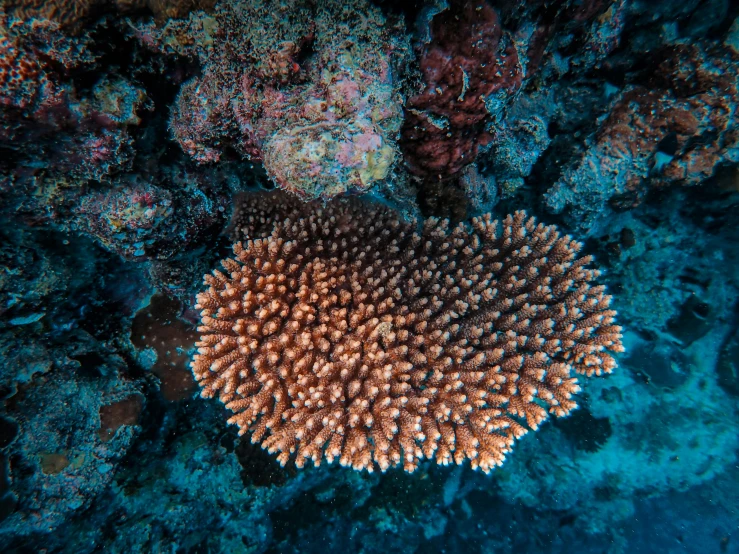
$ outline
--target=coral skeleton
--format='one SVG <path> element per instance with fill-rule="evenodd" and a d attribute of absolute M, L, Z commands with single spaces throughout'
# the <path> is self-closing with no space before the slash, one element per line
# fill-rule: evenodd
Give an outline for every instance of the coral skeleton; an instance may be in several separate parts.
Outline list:
<path fill-rule="evenodd" d="M 208 288 L 197 296 L 202 336 L 191 367 L 205 397 L 218 397 L 234 414 L 230 420 L 285 464 L 292 458 L 299 467 L 309 460 L 318 466 L 323 459 L 359 470 L 400 466 L 412 472 L 424 458 L 442 464 L 469 462 L 486 473 L 501 463 L 516 440 L 552 415 L 564 416 L 577 406 L 572 396 L 580 390 L 573 372 L 590 376 L 611 372 L 617 364 L 609 352 L 622 352 L 621 333 L 603 286 L 591 286 L 599 271 L 586 268 L 592 257 L 576 258 L 581 244 L 519 211 L 499 222 L 487 215 L 453 227 L 446 220 L 429 219 L 420 224 L 402 221 L 388 208 L 341 200 L 302 215 L 288 203 L 288 218 L 279 219 L 279 195 L 272 207 L 258 208 L 251 220 L 240 210 L 241 221 L 251 221 L 251 228 L 274 226 L 268 236 L 234 244 L 234 258 L 222 261 L 226 273 L 217 270 L 205 277 Z"/>

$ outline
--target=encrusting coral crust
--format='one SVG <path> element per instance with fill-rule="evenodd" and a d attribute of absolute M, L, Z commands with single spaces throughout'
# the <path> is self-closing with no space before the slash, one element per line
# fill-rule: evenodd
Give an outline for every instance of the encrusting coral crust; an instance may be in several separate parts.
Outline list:
<path fill-rule="evenodd" d="M 176 18 L 185 17 L 190 11 L 198 9 L 209 10 L 215 5 L 216 0 L 6 0 L 3 7 L 14 17 L 26 21 L 34 19 L 46 19 L 54 21 L 66 28 L 79 31 L 82 27 L 83 20 L 115 10 L 126 12 L 148 8 L 160 22 L 169 18 Z"/>
<path fill-rule="evenodd" d="M 401 91 L 405 69 L 410 60 L 410 47 L 400 18 L 386 18 L 380 10 L 365 0 L 312 2 L 307 0 L 292 0 L 278 4 L 262 0 L 226 0 L 219 2 L 213 14 L 196 13 L 187 20 L 170 21 L 165 25 L 144 24 L 137 27 L 136 36 L 151 49 L 199 58 L 203 73 L 184 84 L 174 107 L 170 124 L 173 137 L 187 154 L 198 163 L 217 163 L 231 150 L 245 159 L 259 159 L 276 185 L 307 200 L 367 191 L 390 177 L 400 155 L 396 144 L 403 118 Z"/>
<path fill-rule="evenodd" d="M 446 220 L 428 219 L 417 233 L 415 224 L 397 220 L 392 210 L 340 201 L 302 217 L 275 221 L 272 234 L 234 245 L 235 258 L 222 261 L 227 273 L 216 271 L 204 278 L 209 288 L 198 296 L 202 336 L 191 367 L 205 397 L 218 396 L 234 414 L 230 420 L 285 463 L 294 455 L 298 467 L 310 458 L 316 466 L 325 458 L 359 470 L 400 465 L 412 472 L 423 458 L 435 458 L 440 465 L 470 459 L 473 467 L 487 471 L 502 462 L 516 438 L 545 421 L 548 412 L 561 417 L 577 406 L 572 397 L 579 389 L 571 370 L 590 375 L 610 372 L 617 364 L 607 351 L 622 351 L 620 331 L 603 286 L 590 286 L 599 271 L 586 268 L 592 257 L 575 258 L 580 244 L 518 211 L 500 223 L 485 216 L 451 228 Z M 266 209 L 260 215 L 265 221 L 277 214 Z"/>
<path fill-rule="evenodd" d="M 406 117 L 402 131 L 402 143 L 409 170 L 415 175 L 434 180 L 444 180 L 457 174 L 466 166 L 474 161 L 479 149 L 487 145 L 493 138 L 485 129 L 492 119 L 492 113 L 501 107 L 520 88 L 522 81 L 522 70 L 516 49 L 500 25 L 497 12 L 485 2 L 471 2 L 451 1 L 449 7 L 435 16 L 430 23 L 431 41 L 422 48 L 419 63 L 424 85 L 423 91 L 407 100 Z"/>

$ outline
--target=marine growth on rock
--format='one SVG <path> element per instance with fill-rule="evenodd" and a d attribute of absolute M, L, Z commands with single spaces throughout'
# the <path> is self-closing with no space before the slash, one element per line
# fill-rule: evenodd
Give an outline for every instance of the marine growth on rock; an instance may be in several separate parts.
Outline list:
<path fill-rule="evenodd" d="M 468 2 L 456 0 L 433 17 L 429 25 L 429 42 L 422 45 L 419 63 L 423 78 L 423 91 L 409 98 L 406 107 L 406 117 L 402 131 L 402 144 L 410 172 L 425 178 L 443 180 L 455 175 L 466 166 L 473 162 L 479 149 L 491 141 L 491 137 L 486 128 L 492 117 L 521 86 L 522 70 L 517 51 L 511 38 L 502 31 L 497 12 L 486 1 Z"/>
<path fill-rule="evenodd" d="M 0 0 L 0 552 L 53 554 L 421 552 L 518 554 L 736 551 L 739 474 L 739 1 L 707 0 Z"/>
<path fill-rule="evenodd" d="M 203 73 L 183 85 L 171 121 L 172 136 L 191 157 L 200 163 L 219 161 L 228 148 L 263 162 L 265 169 L 277 185 L 306 199 L 328 198 L 348 192 L 366 192 L 389 175 L 399 156 L 396 142 L 402 120 L 401 72 L 409 57 L 409 45 L 398 21 L 388 21 L 377 8 L 362 0 L 347 3 L 333 0 L 316 4 L 302 0 L 287 1 L 277 10 L 268 2 L 257 0 L 248 2 L 222 1 L 212 16 L 203 14 L 159 28 L 150 24 L 137 32 L 142 41 L 162 49 L 197 56 L 203 67 Z"/>
<path fill-rule="evenodd" d="M 608 114 L 603 117 L 596 132 L 586 142 L 587 149 L 577 162 L 568 168 L 546 194 L 546 203 L 555 213 L 570 209 L 577 226 L 583 229 L 593 228 L 609 208 L 620 210 L 632 208 L 641 203 L 651 188 L 662 188 L 673 185 L 694 186 L 705 182 L 715 176 L 722 167 L 728 167 L 739 162 L 739 119 L 735 113 L 739 101 L 739 79 L 734 69 L 739 62 L 739 53 L 726 45 L 699 44 L 679 44 L 654 54 L 654 68 L 649 88 L 641 85 L 628 87 L 616 97 Z"/>

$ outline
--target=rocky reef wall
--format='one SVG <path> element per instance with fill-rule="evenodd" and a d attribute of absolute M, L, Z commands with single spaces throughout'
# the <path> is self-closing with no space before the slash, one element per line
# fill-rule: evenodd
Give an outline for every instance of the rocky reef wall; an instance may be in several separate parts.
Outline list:
<path fill-rule="evenodd" d="M 739 7 L 727 0 L 476 0 L 385 1 L 239 0 L 60 1 L 6 0 L 0 4 L 0 549 L 4 552 L 477 552 L 731 552 L 737 550 L 739 345 Z M 448 217 L 435 236 L 461 240 L 453 229 L 485 214 L 502 221 L 519 209 L 560 230 L 598 267 L 622 330 L 625 352 L 614 354 L 619 367 L 610 376 L 580 380 L 570 416 L 536 423 L 537 433 L 514 433 L 518 446 L 488 475 L 474 470 L 474 439 L 464 456 L 448 451 L 448 467 L 416 455 L 411 474 L 399 467 L 368 473 L 330 464 L 301 468 L 285 463 L 226 423 L 231 415 L 221 403 L 203 398 L 190 367 L 200 335 L 202 279 L 231 254 L 233 241 L 268 237 L 275 219 L 294 240 L 313 237 L 306 248 L 322 248 L 309 225 L 302 236 L 287 224 L 360 201 L 394 218 L 334 217 L 326 231 L 347 237 L 386 237 L 370 256 L 392 265 L 398 229 Z M 379 322 L 359 349 L 376 355 L 401 332 Z M 369 290 L 395 273 L 362 276 L 358 293 L 402 306 L 391 290 Z M 480 267 L 464 275 L 438 275 L 435 292 L 493 270 Z M 276 188 L 285 192 L 282 205 L 244 203 Z M 419 360 L 433 357 L 442 329 Z M 490 318 L 516 334 L 516 320 Z"/>

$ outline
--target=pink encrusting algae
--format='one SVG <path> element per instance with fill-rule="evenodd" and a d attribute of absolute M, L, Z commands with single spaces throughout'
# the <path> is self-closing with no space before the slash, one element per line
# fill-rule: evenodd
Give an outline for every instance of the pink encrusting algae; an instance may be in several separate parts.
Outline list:
<path fill-rule="evenodd" d="M 318 7 L 309 2 L 295 0 L 276 10 L 261 1 L 245 3 L 221 2 L 212 16 L 199 12 L 186 21 L 172 21 L 160 29 L 151 24 L 138 28 L 138 36 L 144 43 L 158 49 L 197 57 L 203 66 L 202 74 L 183 85 L 170 122 L 173 137 L 192 158 L 201 163 L 218 162 L 230 148 L 246 158 L 261 159 L 270 177 L 280 187 L 305 199 L 330 198 L 347 192 L 364 193 L 388 176 L 400 157 L 396 143 L 403 118 L 401 88 L 403 68 L 410 58 L 410 46 L 399 22 L 391 21 L 363 0 L 347 3 L 335 1 L 324 2 Z"/>

